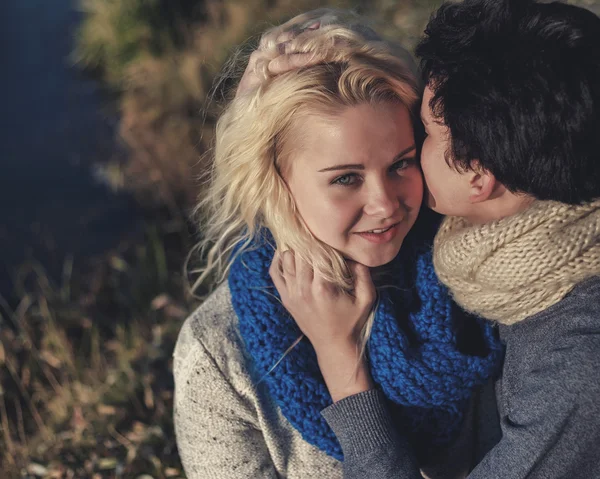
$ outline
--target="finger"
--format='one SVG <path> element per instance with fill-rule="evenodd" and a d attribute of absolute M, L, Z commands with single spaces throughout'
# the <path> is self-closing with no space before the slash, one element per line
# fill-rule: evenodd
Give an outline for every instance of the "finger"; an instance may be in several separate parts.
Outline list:
<path fill-rule="evenodd" d="M 278 251 L 276 251 L 270 266 L 269 271 L 270 276 L 277 287 L 277 282 L 285 284 L 285 279 L 283 275 L 282 268 L 282 263 L 281 256 Z"/>
<path fill-rule="evenodd" d="M 293 25 L 299 25 L 303 27 L 312 24 L 316 22 L 327 23 L 333 22 L 333 20 L 338 17 L 329 9 L 325 7 L 302 13 L 292 18 L 286 22 L 283 26 L 287 28 L 291 27 Z"/>
<path fill-rule="evenodd" d="M 283 270 L 284 274 L 290 277 L 295 276 L 296 272 L 295 256 L 293 251 L 287 250 L 282 253 L 282 262 Z"/>
<path fill-rule="evenodd" d="M 277 42 L 280 37 L 286 32 L 285 24 L 274 28 L 268 31 L 261 36 L 258 47 L 258 50 L 267 50 L 273 47 Z"/>
<path fill-rule="evenodd" d="M 309 17 L 301 16 L 297 16 L 279 27 L 270 37 L 275 38 L 277 42 L 282 42 L 290 40 L 301 33 L 310 30 L 315 30 L 321 27 L 321 19 L 310 19 Z"/>
<path fill-rule="evenodd" d="M 288 293 L 287 288 L 287 284 L 283 276 L 277 272 L 274 272 L 271 276 L 273 283 L 279 295 L 282 302 L 286 301 Z"/>
<path fill-rule="evenodd" d="M 292 20 L 269 31 L 262 35 L 261 40 L 260 38 L 258 49 L 262 51 L 274 50 L 276 45 L 277 44 L 292 40 L 302 32 L 305 31 L 293 18 Z"/>
<path fill-rule="evenodd" d="M 269 62 L 278 57 L 281 54 L 276 50 L 271 49 L 267 51 L 255 50 L 250 56 L 249 61 L 244 73 L 244 77 L 251 76 L 256 76 L 257 70 L 261 64 L 268 65 Z"/>
<path fill-rule="evenodd" d="M 257 62 L 265 60 L 272 60 L 278 56 L 278 52 L 271 50 L 266 51 L 258 50 L 253 51 L 250 55 L 247 69 L 253 67 Z"/>
<path fill-rule="evenodd" d="M 268 63 L 268 70 L 271 75 L 276 75 L 300 68 L 301 68 L 317 64 L 321 61 L 322 56 L 318 52 L 289 54 L 279 56 Z"/>
<path fill-rule="evenodd" d="M 320 8 L 309 12 L 303 13 L 292 18 L 283 24 L 270 30 L 263 35 L 260 42 L 261 48 L 266 46 L 270 43 L 272 47 L 276 43 L 284 42 L 292 38 L 299 33 L 304 31 L 317 29 L 324 25 L 333 23 L 337 23 L 338 16 L 329 9 L 325 8 Z"/>
<path fill-rule="evenodd" d="M 292 28 L 285 31 L 284 31 L 277 36 L 275 40 L 275 43 L 279 44 L 280 43 L 284 43 L 290 41 L 297 36 L 300 32 L 300 31 L 301 30 Z"/>
<path fill-rule="evenodd" d="M 283 55 L 287 54 L 292 53 L 291 44 L 291 40 L 290 40 L 280 43 L 277 44 L 277 51 L 279 55 Z"/>
<path fill-rule="evenodd" d="M 362 304 L 369 304 L 374 302 L 375 298 L 375 288 L 371 276 L 369 268 L 366 266 L 356 262 L 349 262 L 349 267 L 354 279 L 354 295 L 357 301 L 358 301 Z"/>
<path fill-rule="evenodd" d="M 301 291 L 305 291 L 310 289 L 312 285 L 314 277 L 314 272 L 312 266 L 306 261 L 302 258 L 295 254 L 295 266 L 296 278 L 297 284 Z"/>
<path fill-rule="evenodd" d="M 281 36 L 277 41 L 276 49 L 279 55 L 282 55 L 294 53 L 306 53 L 306 46 L 310 40 L 320 33 L 315 31 L 319 28 L 311 26 L 305 29 L 300 30 L 298 34 Z"/>
<path fill-rule="evenodd" d="M 341 291 L 339 287 L 335 286 L 334 284 L 327 280 L 326 276 L 317 270 L 313 274 L 313 290 L 316 295 L 331 295 L 335 297 Z"/>
<path fill-rule="evenodd" d="M 290 44 L 289 49 L 290 52 L 297 52 L 299 53 L 314 49 L 315 48 L 309 48 L 307 47 L 315 38 L 323 37 L 323 34 L 317 29 L 303 29 L 299 34 L 288 40 Z M 334 43 L 335 46 L 335 40 L 331 39 Z M 324 40 L 321 38 L 320 43 Z"/>
<path fill-rule="evenodd" d="M 278 42 L 283 42 L 290 41 L 305 33 L 309 31 L 314 31 L 320 28 L 321 22 L 317 20 L 312 22 L 307 25 L 303 25 L 297 24 L 292 26 L 286 31 L 280 35 L 277 39 Z"/>
<path fill-rule="evenodd" d="M 268 51 L 279 50 L 279 45 L 288 43 L 307 32 L 312 32 L 316 30 L 320 27 L 320 21 L 315 21 L 305 27 L 296 24 L 286 27 L 285 25 L 268 34 L 263 36 L 260 41 L 259 50 L 264 51 Z"/>
<path fill-rule="evenodd" d="M 236 92 L 236 96 L 240 96 L 254 90 L 258 86 L 264 81 L 267 76 L 268 70 L 268 63 L 279 55 L 276 51 L 266 51 L 256 50 L 250 55 L 249 60 L 243 75 L 238 85 Z"/>

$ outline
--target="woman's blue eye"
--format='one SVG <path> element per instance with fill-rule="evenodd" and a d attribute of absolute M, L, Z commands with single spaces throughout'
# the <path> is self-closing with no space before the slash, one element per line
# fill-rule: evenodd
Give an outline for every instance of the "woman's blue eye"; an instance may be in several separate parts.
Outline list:
<path fill-rule="evenodd" d="M 332 185 L 349 186 L 353 186 L 357 184 L 360 180 L 360 175 L 353 173 L 347 173 L 349 174 L 342 175 L 334 179 L 331 183 Z M 408 168 L 416 163 L 416 159 L 414 157 L 400 160 L 395 163 L 390 167 L 390 172 L 397 173 Z"/>
<path fill-rule="evenodd" d="M 356 174 L 347 174 L 338 177 L 334 180 L 333 180 L 332 184 L 335 184 L 343 186 L 350 186 L 354 184 L 357 180 L 356 178 Z"/>
<path fill-rule="evenodd" d="M 404 160 L 400 160 L 393 165 L 393 169 L 397 171 L 397 170 L 401 170 L 406 168 L 407 164 L 408 163 Z"/>
<path fill-rule="evenodd" d="M 400 171 L 403 170 L 416 163 L 416 159 L 414 158 L 406 158 L 408 159 L 404 159 L 400 160 L 393 165 L 392 166 L 392 170 L 396 171 Z"/>

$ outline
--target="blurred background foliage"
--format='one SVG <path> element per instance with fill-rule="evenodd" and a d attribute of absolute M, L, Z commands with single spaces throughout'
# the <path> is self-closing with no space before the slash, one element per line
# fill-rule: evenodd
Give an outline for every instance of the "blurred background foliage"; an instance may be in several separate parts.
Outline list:
<path fill-rule="evenodd" d="M 74 271 L 72 258 L 66 261 L 60 278 L 50 278 L 40 263 L 31 261 L 21 266 L 14 278 L 17 302 L 0 301 L 4 322 L 0 324 L 0 468 L 3 477 L 94 478 L 183 478 L 172 426 L 173 381 L 171 371 L 171 354 L 181 323 L 198 302 L 187 290 L 183 264 L 198 235 L 188 218 L 201 189 L 200 176 L 206 168 L 217 110 L 209 101 L 211 88 L 225 61 L 244 43 L 251 44 L 263 30 L 303 11 L 324 6 L 351 8 L 369 17 L 384 35 L 413 48 L 438 0 L 80 0 L 81 20 L 74 42 L 72 62 L 92 75 L 112 92 L 112 104 L 118 119 L 117 137 L 126 147 L 127 154 L 117 159 L 108 158 L 94 165 L 94 176 L 112 189 L 133 195 L 142 209 L 147 226 L 143 238 L 122 240 L 119 245 Z M 573 1 L 598 11 L 598 0 Z"/>
<path fill-rule="evenodd" d="M 196 0 L 80 0 L 85 17 L 77 35 L 74 59 L 82 67 L 95 70 L 110 87 L 121 93 L 119 104 L 120 116 L 119 134 L 129 147 L 130 154 L 124 165 L 105 164 L 106 175 L 116 189 L 124 187 L 139 195 L 143 204 L 158 202 L 173 209 L 193 203 L 197 197 L 197 178 L 206 166 L 200 159 L 211 143 L 214 123 L 214 112 L 206 102 L 215 78 L 226 60 L 241 43 L 251 44 L 268 27 L 286 20 L 297 13 L 324 6 L 352 9 L 366 16 L 386 36 L 413 49 L 431 12 L 440 4 L 440 0 Z M 573 0 L 570 2 L 594 7 L 598 0 Z"/>
<path fill-rule="evenodd" d="M 121 93 L 119 104 L 120 118 L 119 134 L 130 148 L 131 154 L 124 165 L 107 165 L 107 177 L 116 179 L 115 187 L 125 187 L 141 197 L 143 203 L 157 201 L 172 208 L 193 203 L 197 196 L 197 176 L 206 168 L 200 157 L 211 142 L 214 123 L 214 112 L 206 102 L 214 80 L 225 61 L 240 44 L 257 38 L 268 26 L 280 23 L 297 13 L 326 5 L 353 9 L 367 13 L 374 21 L 387 19 L 387 33 L 412 45 L 437 1 L 427 0 L 398 1 L 314 0 L 293 1 L 251 0 L 246 1 L 194 0 L 83 0 L 81 5 L 86 15 L 78 34 L 74 58 L 80 65 L 97 71 L 105 82 Z"/>

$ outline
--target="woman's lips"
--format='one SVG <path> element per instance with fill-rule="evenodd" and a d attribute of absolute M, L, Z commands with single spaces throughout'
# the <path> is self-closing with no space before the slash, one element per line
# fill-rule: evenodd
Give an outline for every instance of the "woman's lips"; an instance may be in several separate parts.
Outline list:
<path fill-rule="evenodd" d="M 387 228 L 388 229 L 380 233 L 364 232 L 354 233 L 359 236 L 373 243 L 379 244 L 386 243 L 392 240 L 396 235 L 398 231 L 400 223 L 397 223 Z"/>

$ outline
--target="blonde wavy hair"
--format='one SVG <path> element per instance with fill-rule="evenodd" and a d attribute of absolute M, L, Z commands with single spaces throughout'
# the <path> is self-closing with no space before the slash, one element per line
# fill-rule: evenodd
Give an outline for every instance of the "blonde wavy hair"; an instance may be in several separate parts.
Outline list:
<path fill-rule="evenodd" d="M 298 213 L 294 199 L 284 179 L 285 173 L 293 160 L 295 142 L 301 141 L 300 120 L 308 115 L 334 116 L 345 108 L 365 103 L 394 102 L 404 105 L 414 114 L 422 88 L 417 78 L 415 65 L 407 51 L 384 41 L 363 23 L 357 23 L 355 16 L 338 11 L 321 9 L 297 17 L 276 29 L 281 32 L 301 29 L 319 19 L 321 27 L 294 39 L 294 52 L 318 54 L 318 63 L 271 77 L 263 64 L 263 82 L 255 91 L 239 95 L 229 103 L 217 123 L 213 165 L 205 196 L 196 209 L 201 213 L 201 233 L 203 237 L 199 246 L 206 262 L 194 284 L 194 288 L 211 275 L 217 274 L 217 284 L 223 281 L 234 258 L 249 247 L 265 227 L 270 231 L 279 250 L 292 250 L 332 283 L 347 291 L 352 288 L 352 279 L 343 255 L 314 236 Z M 277 48 L 273 41 L 267 42 L 265 38 L 274 39 L 273 30 L 264 34 L 261 48 Z"/>

